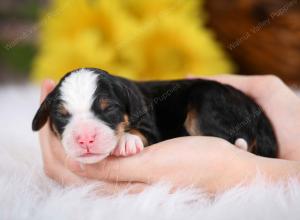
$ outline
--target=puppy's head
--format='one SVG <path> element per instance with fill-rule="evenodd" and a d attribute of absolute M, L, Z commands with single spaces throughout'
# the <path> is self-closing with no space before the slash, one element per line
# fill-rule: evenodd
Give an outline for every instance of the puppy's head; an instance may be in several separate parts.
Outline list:
<path fill-rule="evenodd" d="M 67 74 L 59 83 L 53 91 L 49 94 L 41 105 L 34 118 L 32 124 L 32 129 L 36 131 L 40 129 L 46 122 L 49 117 L 50 121 L 50 126 L 55 133 L 61 140 L 66 153 L 73 158 L 85 163 L 92 163 L 97 162 L 109 155 L 114 149 L 120 136 L 129 125 L 128 118 L 128 98 L 123 90 L 122 85 L 117 79 L 103 71 L 96 69 L 79 69 Z"/>

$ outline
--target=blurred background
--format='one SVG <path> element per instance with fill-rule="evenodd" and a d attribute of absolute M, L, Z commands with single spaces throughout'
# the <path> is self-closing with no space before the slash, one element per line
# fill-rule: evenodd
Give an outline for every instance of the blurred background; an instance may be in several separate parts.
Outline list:
<path fill-rule="evenodd" d="M 276 74 L 290 84 L 296 85 L 300 83 L 300 0 L 294 0 L 114 0 L 22 0 L 5 0 L 0 2 L 0 80 L 1 84 L 12 82 L 38 82 L 45 78 L 52 78 L 58 80 L 64 73 L 79 67 L 97 67 L 118 75 L 138 80 L 185 78 L 188 74 L 199 75 L 211 75 L 220 73 L 241 74 Z"/>

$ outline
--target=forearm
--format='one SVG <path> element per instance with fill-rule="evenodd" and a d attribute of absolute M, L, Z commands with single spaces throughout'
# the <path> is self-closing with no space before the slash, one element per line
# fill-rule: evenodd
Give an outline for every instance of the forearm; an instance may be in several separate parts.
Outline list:
<path fill-rule="evenodd" d="M 218 178 L 214 185 L 214 189 L 211 191 L 216 191 L 218 192 L 223 191 L 238 184 L 245 185 L 249 184 L 260 174 L 268 181 L 272 183 L 279 181 L 285 181 L 292 177 L 300 180 L 300 162 L 287 160 L 266 158 L 254 155 L 247 152 L 234 150 L 230 153 L 231 157 L 229 155 L 230 165 L 233 169 L 219 174 L 224 178 Z"/>
<path fill-rule="evenodd" d="M 279 159 L 262 158 L 258 158 L 257 161 L 257 167 L 262 173 L 267 178 L 273 182 L 280 181 L 284 181 L 290 178 L 290 177 L 294 177 L 300 180 L 300 162 L 296 161 L 285 160 Z"/>
<path fill-rule="evenodd" d="M 237 148 L 228 142 L 222 139 L 211 137 L 182 137 L 158 143 L 147 148 L 139 154 L 131 157 L 113 158 L 109 158 L 99 163 L 91 165 L 80 165 L 75 161 L 67 163 L 69 169 L 78 175 L 88 178 L 115 183 L 118 182 L 133 182 L 151 185 L 161 181 L 167 182 L 173 185 L 174 189 L 179 188 L 192 186 L 213 193 L 222 192 L 237 185 L 250 184 L 255 178 L 259 170 L 267 179 L 274 182 L 288 179 L 290 177 L 296 177 L 300 179 L 300 162 L 291 161 L 276 159 L 263 158 Z"/>

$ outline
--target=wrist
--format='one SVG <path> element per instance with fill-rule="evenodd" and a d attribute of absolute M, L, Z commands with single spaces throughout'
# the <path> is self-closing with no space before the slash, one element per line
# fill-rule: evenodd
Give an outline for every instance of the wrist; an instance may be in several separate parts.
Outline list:
<path fill-rule="evenodd" d="M 226 153 L 222 155 L 227 158 L 224 161 L 222 165 L 224 168 L 223 172 L 222 172 L 218 182 L 218 192 L 227 190 L 229 188 L 239 185 L 249 184 L 248 183 L 255 178 L 257 170 L 256 168 L 257 166 L 256 156 L 250 153 L 232 146 Z"/>
<path fill-rule="evenodd" d="M 260 172 L 269 180 L 272 182 L 282 181 L 286 181 L 290 178 L 296 178 L 300 179 L 300 162 L 280 159 L 263 158 L 259 157 L 257 161 L 257 167 Z"/>
<path fill-rule="evenodd" d="M 208 192 L 215 193 L 222 192 L 234 186 L 250 182 L 254 178 L 256 174 L 256 166 L 255 155 L 245 151 L 237 148 L 231 144 L 225 141 L 221 141 L 218 145 L 211 145 L 210 149 L 214 147 L 211 146 L 216 146 L 215 149 L 211 150 L 206 157 L 209 158 L 210 163 L 209 167 L 203 172 L 207 172 L 204 179 L 198 179 L 198 187 L 203 189 Z M 203 170 L 203 164 L 200 160 L 198 163 L 199 165 L 197 169 L 199 170 Z M 203 177 L 200 174 L 199 177 Z"/>
<path fill-rule="evenodd" d="M 234 168 L 231 173 L 232 178 L 228 178 L 224 183 L 227 188 L 237 185 L 246 185 L 252 182 L 256 178 L 258 174 L 262 176 L 266 180 L 272 183 L 280 181 L 286 181 L 292 178 L 296 178 L 300 180 L 300 162 L 278 159 L 261 157 L 244 151 L 241 151 L 235 154 L 238 156 L 233 161 L 232 165 Z"/>

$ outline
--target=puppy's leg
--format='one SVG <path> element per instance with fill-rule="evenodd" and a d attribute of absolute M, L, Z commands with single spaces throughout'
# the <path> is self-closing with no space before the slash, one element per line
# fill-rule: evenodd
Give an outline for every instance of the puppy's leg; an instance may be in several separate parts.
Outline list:
<path fill-rule="evenodd" d="M 194 109 L 192 109 L 188 111 L 185 122 L 184 121 L 184 126 L 190 136 L 201 136 L 202 134 L 201 130 L 200 129 L 199 122 L 199 118 L 198 120 L 199 115 L 197 111 Z"/>
<path fill-rule="evenodd" d="M 238 93 L 233 91 L 229 91 L 223 88 L 223 92 L 220 88 L 214 88 L 212 87 L 207 90 L 202 91 L 201 87 L 193 90 L 189 100 L 185 125 L 186 129 L 190 135 L 197 135 L 212 136 L 222 138 L 233 144 L 240 149 L 251 152 L 257 152 L 256 148 L 257 144 L 256 139 L 257 135 L 259 134 L 257 130 L 258 112 L 257 106 Z"/>
<path fill-rule="evenodd" d="M 115 149 L 112 153 L 112 155 L 117 156 L 128 156 L 133 155 L 142 151 L 144 147 L 144 144 L 141 137 L 138 135 L 132 134 L 125 132 L 120 138 Z"/>
<path fill-rule="evenodd" d="M 194 109 L 190 109 L 187 114 L 186 119 L 184 125 L 189 135 L 194 136 L 202 136 L 203 134 L 203 133 L 200 128 L 200 114 Z M 247 141 L 243 138 L 238 138 L 234 141 L 234 145 L 239 148 L 248 152 L 249 148 Z M 220 135 L 220 137 L 224 138 L 225 137 Z M 229 139 L 230 138 L 226 139 L 229 140 Z"/>

